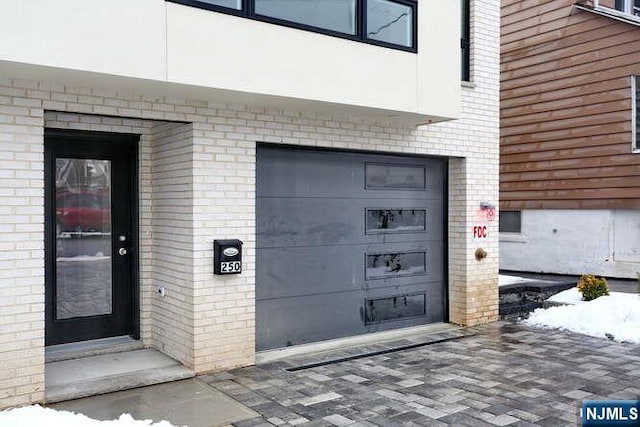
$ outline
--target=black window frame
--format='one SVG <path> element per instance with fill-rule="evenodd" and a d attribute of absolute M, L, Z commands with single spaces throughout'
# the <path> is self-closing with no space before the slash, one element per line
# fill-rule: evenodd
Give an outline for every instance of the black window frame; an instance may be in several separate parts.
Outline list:
<path fill-rule="evenodd" d="M 471 82 L 471 47 L 470 14 L 470 0 L 461 0 L 461 38 L 460 42 L 461 54 L 461 80 L 467 82 Z"/>
<path fill-rule="evenodd" d="M 418 0 L 385 0 L 390 2 L 412 7 L 412 44 L 410 47 L 367 38 L 366 33 L 366 24 L 367 0 L 355 0 L 356 4 L 356 23 L 355 21 L 356 34 L 353 35 L 323 28 L 267 16 L 261 15 L 255 13 L 255 0 L 242 0 L 242 9 L 239 10 L 211 4 L 198 0 L 165 0 L 168 2 L 179 4 L 241 17 L 273 24 L 322 34 L 382 47 L 414 53 L 418 52 Z"/>

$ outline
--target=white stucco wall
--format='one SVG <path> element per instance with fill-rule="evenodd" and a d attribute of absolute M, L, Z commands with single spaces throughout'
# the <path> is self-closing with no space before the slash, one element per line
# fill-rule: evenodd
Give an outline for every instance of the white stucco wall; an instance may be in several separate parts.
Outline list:
<path fill-rule="evenodd" d="M 500 268 L 508 270 L 579 275 L 589 273 L 611 277 L 634 278 L 640 269 L 640 210 L 523 210 L 521 234 L 500 233 Z"/>
<path fill-rule="evenodd" d="M 166 42 L 165 13 L 164 0 L 116 0 L 104 2 L 88 2 L 80 0 L 62 0 L 53 2 L 46 0 L 30 0 L 15 2 L 3 1 L 0 5 L 0 59 L 10 61 L 142 78 L 161 80 L 166 76 L 165 46 Z"/>

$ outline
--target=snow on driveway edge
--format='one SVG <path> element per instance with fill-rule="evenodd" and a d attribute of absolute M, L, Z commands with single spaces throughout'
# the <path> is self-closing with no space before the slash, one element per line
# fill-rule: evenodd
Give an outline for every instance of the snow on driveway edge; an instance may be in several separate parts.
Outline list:
<path fill-rule="evenodd" d="M 640 345 L 640 295 L 619 293 L 613 293 L 608 296 L 604 296 L 588 302 L 576 301 L 574 295 L 568 291 L 564 298 L 556 298 L 560 300 L 573 300 L 573 305 L 567 305 L 534 310 L 523 323 L 529 326 L 560 329 L 600 338 L 607 338 L 622 342 L 628 342 Z"/>

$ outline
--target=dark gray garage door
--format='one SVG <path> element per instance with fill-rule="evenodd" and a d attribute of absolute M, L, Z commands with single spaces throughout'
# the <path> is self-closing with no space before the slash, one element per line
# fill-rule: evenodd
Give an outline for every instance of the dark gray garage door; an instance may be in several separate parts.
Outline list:
<path fill-rule="evenodd" d="M 443 231 L 444 213 L 445 162 L 438 159 L 343 152 L 315 151 L 266 146 L 257 149 L 257 273 L 256 284 L 257 350 L 264 350 L 334 338 L 437 322 L 445 321 L 446 291 L 444 269 L 445 244 Z"/>

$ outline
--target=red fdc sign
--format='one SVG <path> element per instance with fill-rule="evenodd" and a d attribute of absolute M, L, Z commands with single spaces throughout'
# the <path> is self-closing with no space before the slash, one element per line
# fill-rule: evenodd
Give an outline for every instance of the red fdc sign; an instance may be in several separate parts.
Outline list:
<path fill-rule="evenodd" d="M 473 229 L 473 238 L 476 239 L 482 239 L 487 238 L 488 234 L 487 227 L 486 225 L 483 225 L 479 226 L 474 226 Z"/>

